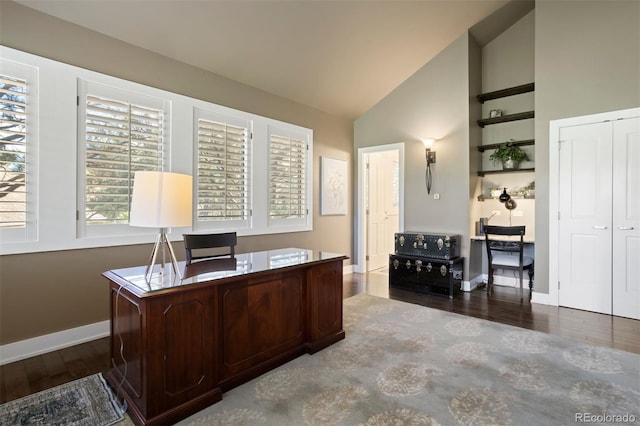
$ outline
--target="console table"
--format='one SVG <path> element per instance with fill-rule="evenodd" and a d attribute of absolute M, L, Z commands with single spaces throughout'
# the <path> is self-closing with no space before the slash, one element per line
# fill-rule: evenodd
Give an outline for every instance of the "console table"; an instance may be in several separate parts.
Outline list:
<path fill-rule="evenodd" d="M 110 368 L 104 375 L 113 390 L 127 401 L 129 414 L 135 423 L 141 425 L 159 425 L 172 424 L 220 400 L 223 392 L 250 380 L 305 353 L 314 353 L 344 338 L 342 311 L 343 287 L 343 255 L 297 248 L 240 254 L 233 258 L 208 260 L 184 267 L 183 280 L 170 273 L 154 276 L 149 284 L 145 281 L 145 266 L 107 271 L 103 275 L 109 280 L 111 311 Z"/>

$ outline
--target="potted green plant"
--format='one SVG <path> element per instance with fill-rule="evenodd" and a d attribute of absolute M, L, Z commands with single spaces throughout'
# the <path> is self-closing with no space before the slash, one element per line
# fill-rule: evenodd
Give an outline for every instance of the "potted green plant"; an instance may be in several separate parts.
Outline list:
<path fill-rule="evenodd" d="M 515 169 L 519 168 L 519 164 L 521 161 L 525 161 L 529 159 L 527 153 L 523 151 L 520 147 L 516 145 L 511 141 L 499 145 L 499 147 L 488 157 L 495 162 L 493 163 L 502 163 L 503 169 Z"/>

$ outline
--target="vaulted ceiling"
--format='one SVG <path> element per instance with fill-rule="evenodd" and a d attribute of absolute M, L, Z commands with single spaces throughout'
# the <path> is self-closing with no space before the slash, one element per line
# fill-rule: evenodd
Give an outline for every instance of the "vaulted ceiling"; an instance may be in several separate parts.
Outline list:
<path fill-rule="evenodd" d="M 510 0 L 425 0 L 421 1 L 315 0 L 276 1 L 262 0 L 16 0 L 21 4 L 131 44 L 203 69 L 239 82 L 338 116 L 356 118 L 374 105 L 467 30 L 507 4 Z M 490 33 L 480 31 L 476 34 L 481 38 Z"/>

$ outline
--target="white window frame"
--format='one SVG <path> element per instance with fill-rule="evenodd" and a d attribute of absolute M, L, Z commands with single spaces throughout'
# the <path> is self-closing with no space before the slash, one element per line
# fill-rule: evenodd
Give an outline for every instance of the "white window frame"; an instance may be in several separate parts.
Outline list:
<path fill-rule="evenodd" d="M 25 80 L 27 88 L 26 113 L 26 122 L 25 171 L 26 176 L 25 185 L 26 196 L 25 217 L 25 226 L 0 229 L 0 241 L 6 243 L 36 241 L 38 237 L 38 192 L 39 188 L 38 179 L 39 117 L 39 93 L 38 89 L 39 81 L 38 68 L 33 66 L 5 59 L 0 57 L 0 75 L 4 75 Z"/>
<path fill-rule="evenodd" d="M 193 191 L 194 197 L 193 220 L 193 227 L 195 231 L 201 231 L 205 230 L 246 232 L 252 228 L 252 213 L 253 209 L 252 184 L 253 169 L 252 162 L 253 157 L 252 152 L 253 140 L 252 142 L 253 124 L 250 119 L 228 115 L 206 109 L 198 108 L 194 108 L 194 114 L 193 123 L 194 127 L 193 156 L 193 180 L 194 184 Z M 233 219 L 205 220 L 199 219 L 198 213 L 199 189 L 199 120 L 211 121 L 246 129 L 247 134 L 246 139 L 247 147 L 247 185 L 245 189 L 246 193 L 246 216 L 242 219 Z"/>
<path fill-rule="evenodd" d="M 313 179 L 312 150 L 312 131 L 287 125 L 270 124 L 268 128 L 267 145 L 270 145 L 272 136 L 279 136 L 303 141 L 306 145 L 306 154 L 304 159 L 305 163 L 304 201 L 306 213 L 301 217 L 295 217 L 283 218 L 271 217 L 270 210 L 270 199 L 267 200 L 267 204 L 268 228 L 273 231 L 280 230 L 280 232 L 291 232 L 311 230 L 311 218 L 313 210 L 312 201 L 312 194 L 313 190 L 312 183 Z M 271 187 L 271 181 L 267 179 L 268 183 L 268 192 Z M 269 166 L 267 166 L 267 176 L 270 176 Z M 272 159 L 268 155 L 269 161 Z"/>
<path fill-rule="evenodd" d="M 86 96 L 91 95 L 113 99 L 125 103 L 141 105 L 164 111 L 163 127 L 161 131 L 161 150 L 158 170 L 167 171 L 166 164 L 170 149 L 170 144 L 167 136 L 170 132 L 171 104 L 169 100 L 163 99 L 121 88 L 82 79 L 78 79 L 78 116 L 77 125 L 78 129 L 77 144 L 78 148 L 77 199 L 77 238 L 102 237 L 120 235 L 157 234 L 157 230 L 129 226 L 128 224 L 88 224 L 85 217 L 86 187 L 86 171 L 85 167 L 86 153 Z"/>

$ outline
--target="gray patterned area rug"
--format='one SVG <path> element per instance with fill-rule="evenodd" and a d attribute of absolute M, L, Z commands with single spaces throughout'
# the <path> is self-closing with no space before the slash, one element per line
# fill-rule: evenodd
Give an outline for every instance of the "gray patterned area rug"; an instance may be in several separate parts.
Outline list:
<path fill-rule="evenodd" d="M 640 424 L 640 355 L 589 345 L 568 339 L 396 301 L 361 294 L 344 300 L 344 325 L 347 338 L 313 355 L 304 355 L 262 376 L 224 393 L 221 401 L 177 423 L 183 425 L 263 425 L 272 426 L 351 425 L 573 425 L 577 423 L 613 424 Z M 77 402 L 103 391 L 100 386 L 90 384 L 87 389 L 62 397 L 47 410 L 65 406 L 68 417 L 86 406 Z M 71 418 L 58 421 L 26 422 L 5 421 L 8 404 L 3 405 L 0 424 L 108 424 L 108 422 L 80 423 Z M 132 425 L 131 419 L 126 415 L 119 426 Z M 103 407 L 110 404 L 110 394 L 103 394 Z M 83 382 L 77 381 L 74 388 L 85 388 Z M 47 411 L 40 407 L 41 416 L 47 416 Z"/>
<path fill-rule="evenodd" d="M 577 423 L 640 424 L 640 355 L 585 344 L 568 339 L 396 301 L 361 294 L 344 300 L 344 321 L 346 339 L 313 355 L 304 355 L 264 375 L 223 394 L 223 400 L 178 423 L 184 425 L 395 425 L 573 425 Z"/>
<path fill-rule="evenodd" d="M 85 426 L 105 426 L 114 424 L 121 421 L 125 417 L 101 374 L 96 374 L 43 391 L 0 405 L 0 425 L 52 425 Z"/>

